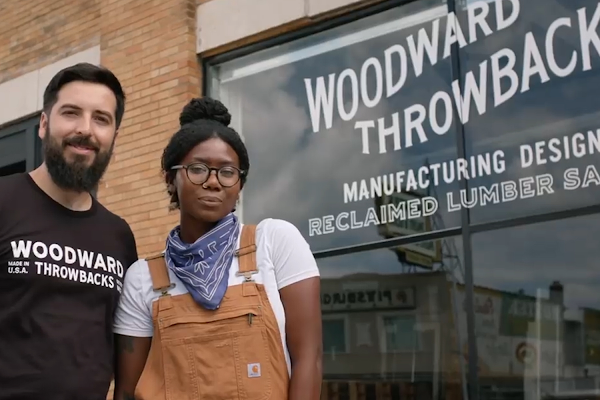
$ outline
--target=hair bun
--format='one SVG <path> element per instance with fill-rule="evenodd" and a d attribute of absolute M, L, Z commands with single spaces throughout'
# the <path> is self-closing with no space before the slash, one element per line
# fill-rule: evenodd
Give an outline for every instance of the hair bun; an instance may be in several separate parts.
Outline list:
<path fill-rule="evenodd" d="M 222 124 L 228 127 L 231 121 L 231 116 L 226 106 L 218 100 L 208 97 L 204 97 L 202 98 L 193 98 L 183 109 L 179 118 L 180 125 L 184 125 L 199 120 L 212 120 Z"/>

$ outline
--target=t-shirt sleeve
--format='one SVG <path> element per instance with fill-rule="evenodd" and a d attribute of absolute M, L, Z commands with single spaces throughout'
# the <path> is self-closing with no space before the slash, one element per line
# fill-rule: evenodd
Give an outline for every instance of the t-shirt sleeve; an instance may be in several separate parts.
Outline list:
<path fill-rule="evenodd" d="M 271 250 L 271 260 L 274 266 L 278 289 L 280 289 L 306 279 L 319 276 L 319 270 L 315 259 L 313 256 L 309 245 L 300 232 L 294 225 L 284 220 L 270 219 L 264 228 L 268 233 L 269 243 Z"/>
<path fill-rule="evenodd" d="M 136 337 L 153 337 L 153 328 L 152 313 L 145 296 L 147 289 L 143 284 L 143 271 L 148 268 L 143 261 L 137 261 L 128 270 L 125 277 L 122 293 L 116 310 L 114 319 L 113 332 L 117 334 Z"/>
<path fill-rule="evenodd" d="M 136 240 L 134 235 L 128 223 L 122 218 L 122 222 L 124 226 L 124 243 L 126 243 L 127 248 L 127 252 L 125 261 L 128 265 L 132 265 L 138 260 L 138 256 Z"/>

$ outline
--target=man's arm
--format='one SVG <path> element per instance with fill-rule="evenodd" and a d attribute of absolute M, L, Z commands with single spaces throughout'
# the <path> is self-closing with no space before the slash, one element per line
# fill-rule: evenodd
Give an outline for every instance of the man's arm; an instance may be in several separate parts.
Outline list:
<path fill-rule="evenodd" d="M 144 368 L 150 348 L 152 339 L 151 337 L 134 337 L 115 334 L 116 352 L 115 383 L 114 396 L 114 400 L 134 400 L 135 389 Z"/>

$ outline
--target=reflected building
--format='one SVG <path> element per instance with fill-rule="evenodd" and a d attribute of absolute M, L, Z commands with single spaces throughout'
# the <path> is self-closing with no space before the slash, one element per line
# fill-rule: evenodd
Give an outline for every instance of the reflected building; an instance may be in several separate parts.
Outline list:
<path fill-rule="evenodd" d="M 373 390 L 382 398 L 396 398 L 415 392 L 416 398 L 438 398 L 445 384 L 449 383 L 444 374 L 443 364 L 451 361 L 453 344 L 449 340 L 447 329 L 452 326 L 449 310 L 444 310 L 443 299 L 448 297 L 444 274 L 418 274 L 382 276 L 378 275 L 353 275 L 339 279 L 323 280 L 323 308 L 324 338 L 326 385 L 328 389 L 346 385 L 361 399 L 361 387 L 365 397 L 369 398 L 366 391 Z M 330 393 L 324 393 L 324 398 L 331 398 Z M 334 329 L 338 330 L 334 336 Z"/>
<path fill-rule="evenodd" d="M 427 399 L 463 399 L 462 377 L 470 362 L 476 362 L 481 388 L 481 398 L 539 398 L 537 391 L 548 394 L 575 391 L 593 391 L 600 386 L 597 357 L 598 345 L 594 320 L 600 315 L 600 310 L 569 309 L 564 306 L 562 284 L 554 282 L 535 296 L 526 295 L 523 291 L 509 292 L 475 286 L 472 310 L 474 314 L 474 333 L 477 343 L 477 359 L 470 358 L 468 346 L 469 330 L 465 316 L 469 309 L 463 284 L 456 284 L 445 271 L 434 271 L 383 275 L 364 273 L 322 280 L 323 337 L 325 381 L 322 399 L 395 399 L 404 398 Z"/>

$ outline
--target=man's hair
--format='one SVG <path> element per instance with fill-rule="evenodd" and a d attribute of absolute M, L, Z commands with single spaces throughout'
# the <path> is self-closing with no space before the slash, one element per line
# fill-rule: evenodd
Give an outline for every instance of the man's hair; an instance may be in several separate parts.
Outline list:
<path fill-rule="evenodd" d="M 115 95 L 117 104 L 115 112 L 116 123 L 116 127 L 119 128 L 123 117 L 125 105 L 125 95 L 119 80 L 111 71 L 106 68 L 88 63 L 79 63 L 59 71 L 51 80 L 44 91 L 43 100 L 43 109 L 45 113 L 49 115 L 52 108 L 56 103 L 58 98 L 58 94 L 62 87 L 72 82 L 86 82 L 100 84 L 109 88 Z"/>

